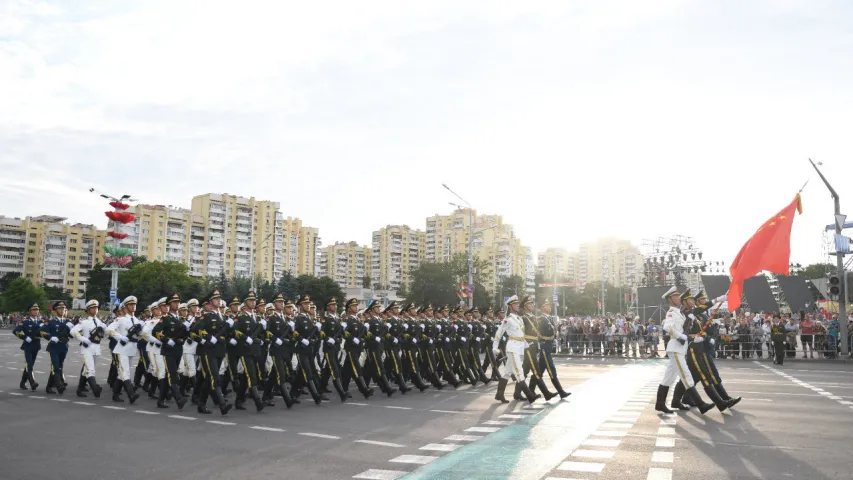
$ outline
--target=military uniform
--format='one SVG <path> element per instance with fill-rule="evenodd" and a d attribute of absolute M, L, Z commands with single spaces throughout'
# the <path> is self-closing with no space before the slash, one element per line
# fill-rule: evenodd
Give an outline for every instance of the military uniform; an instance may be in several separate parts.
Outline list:
<path fill-rule="evenodd" d="M 525 339 L 525 333 L 524 320 L 513 310 L 518 308 L 520 303 L 517 296 L 513 296 L 507 301 L 508 315 L 501 323 L 492 342 L 493 355 L 497 356 L 501 353 L 500 340 L 505 333 L 508 338 L 505 348 L 507 359 L 507 367 L 503 372 L 499 381 L 495 399 L 503 403 L 509 403 L 505 396 L 505 392 L 508 381 L 511 377 L 517 382 L 518 388 L 526 397 L 529 403 L 533 403 L 538 397 L 527 385 L 523 364 L 528 343 Z"/>
<path fill-rule="evenodd" d="M 89 316 L 83 319 L 71 329 L 71 335 L 81 342 L 80 346 L 83 363 L 83 370 L 77 392 L 77 397 L 87 397 L 83 392 L 82 385 L 84 381 L 87 382 L 96 398 L 99 398 L 102 390 L 96 381 L 96 370 L 95 368 L 96 362 L 95 358 L 101 356 L 100 342 L 104 338 L 106 325 L 96 316 L 99 304 L 96 300 L 90 300 L 86 305 L 86 311 Z"/>
<path fill-rule="evenodd" d="M 286 385 L 285 381 L 292 381 L 292 372 L 293 342 L 291 322 L 287 320 L 281 310 L 286 307 L 292 307 L 292 302 L 284 299 L 283 294 L 279 293 L 273 302 L 277 309 L 267 320 L 265 334 L 269 347 L 269 355 L 272 360 L 272 365 L 264 391 L 264 400 L 271 401 L 275 387 L 277 387 L 288 409 L 292 407 L 294 402 Z"/>
<path fill-rule="evenodd" d="M 395 302 L 391 302 L 382 313 L 389 315 L 385 322 L 386 332 L 384 336 L 385 342 L 385 371 L 391 375 L 390 378 L 396 381 L 398 388 L 403 395 L 412 389 L 407 386 L 403 377 L 401 366 L 401 353 L 402 347 L 400 340 L 402 333 L 402 323 L 393 315 L 392 310 L 400 306 Z"/>
<path fill-rule="evenodd" d="M 454 348 L 454 371 L 461 377 L 467 380 L 472 386 L 476 386 L 478 379 L 475 375 L 468 359 L 469 355 L 468 344 L 469 346 L 470 327 L 462 316 L 462 311 L 461 307 L 456 307 L 451 311 L 451 315 L 456 315 L 451 324 L 452 330 L 452 336 Z"/>
<path fill-rule="evenodd" d="M 461 380 L 457 376 L 453 368 L 453 350 L 452 345 L 454 337 L 454 330 L 447 316 L 450 310 L 448 306 L 444 305 L 437 313 L 439 317 L 435 323 L 436 332 L 437 354 L 436 368 L 442 373 L 445 380 L 456 388 L 461 384 Z"/>
<path fill-rule="evenodd" d="M 390 387 L 386 376 L 386 372 L 383 363 L 383 353 L 385 353 L 384 340 L 383 340 L 387 333 L 387 328 L 386 324 L 377 314 L 379 307 L 379 303 L 373 299 L 369 304 L 365 312 L 366 319 L 365 322 L 367 329 L 365 342 L 368 356 L 365 366 L 365 370 L 368 378 L 372 378 L 379 386 L 381 391 L 391 397 L 397 390 Z"/>
<path fill-rule="evenodd" d="M 418 346 L 421 371 L 425 372 L 426 379 L 430 381 L 434 388 L 441 390 L 445 385 L 441 380 L 438 370 L 438 364 L 436 356 L 437 335 L 436 322 L 432 317 L 433 313 L 433 309 L 430 305 L 426 305 L 417 310 L 419 324 L 418 324 L 420 339 Z"/>
<path fill-rule="evenodd" d="M 53 393 L 53 388 L 56 387 L 58 393 L 63 394 L 66 388 L 65 378 L 63 373 L 64 363 L 68 350 L 68 342 L 71 337 L 71 329 L 75 326 L 63 316 L 56 316 L 43 323 L 40 328 L 43 336 L 48 339 L 47 351 L 50 356 L 51 364 L 51 371 L 46 390 L 47 393 Z M 60 310 L 66 310 L 65 303 L 60 301 L 53 304 L 53 311 L 59 313 Z"/>
<path fill-rule="evenodd" d="M 329 381 L 331 379 L 333 385 L 340 397 L 342 402 L 346 401 L 349 395 L 341 382 L 341 370 L 339 356 L 343 334 L 343 327 L 336 313 L 329 311 L 330 307 L 336 309 L 337 303 L 334 297 L 326 303 L 325 307 L 326 311 L 321 322 L 320 337 L 322 344 L 323 357 L 325 361 L 323 370 L 320 376 L 320 382 L 319 387 L 320 391 L 325 391 Z"/>
<path fill-rule="evenodd" d="M 113 385 L 113 401 L 122 402 L 120 395 L 122 387 L 127 394 L 130 404 L 134 404 L 138 397 L 131 381 L 131 367 L 138 351 L 136 343 L 142 334 L 143 323 L 127 310 L 124 316 L 118 318 L 111 324 L 106 333 L 117 342 L 111 353 L 117 357 L 116 374 L 117 378 Z M 121 304 L 120 308 L 124 309 L 137 304 L 137 298 L 129 295 Z"/>
<path fill-rule="evenodd" d="M 24 353 L 25 359 L 25 365 L 20 384 L 20 389 L 26 389 L 26 384 L 28 381 L 33 392 L 39 387 L 33 376 L 33 367 L 41 347 L 41 323 L 38 318 L 39 308 L 38 304 L 35 303 L 29 306 L 28 311 L 29 317 L 19 322 L 13 330 L 13 334 L 20 338 L 23 342 L 20 348 Z"/>
<path fill-rule="evenodd" d="M 700 361 L 705 364 L 709 373 L 709 377 L 715 388 L 722 398 L 730 403 L 729 408 L 731 408 L 742 400 L 741 397 L 731 397 L 724 387 L 720 376 L 714 361 L 714 350 L 718 328 L 720 321 L 718 318 L 714 319 L 709 318 L 708 309 L 721 302 L 725 301 L 726 296 L 720 296 L 713 301 L 709 301 L 702 291 L 696 296 L 697 306 L 694 310 L 694 314 L 705 327 L 705 337 L 707 340 L 701 344 L 705 347 L 697 351 L 697 355 L 701 355 Z"/>
<path fill-rule="evenodd" d="M 468 323 L 470 331 L 469 345 L 470 359 L 472 369 L 474 373 L 485 386 L 492 380 L 485 375 L 480 358 L 480 354 L 483 344 L 483 338 L 485 335 L 485 327 L 478 317 L 480 313 L 473 307 L 467 312 L 473 317 Z"/>
<path fill-rule="evenodd" d="M 183 344 L 189 335 L 189 331 L 176 311 L 180 304 L 180 295 L 176 293 L 168 298 L 167 302 L 170 306 L 170 312 L 162 317 L 157 325 L 152 329 L 152 333 L 161 343 L 160 350 L 165 366 L 165 377 L 160 380 L 160 393 L 157 404 L 157 408 L 168 408 L 165 403 L 167 390 L 171 392 L 178 406 L 181 411 L 187 400 L 181 395 L 179 381 L 179 366 L 183 352 Z"/>
<path fill-rule="evenodd" d="M 215 306 L 219 302 L 221 295 L 219 290 L 214 290 L 208 298 L 209 310 L 191 326 L 190 336 L 199 344 L 196 351 L 200 361 L 204 378 L 204 383 L 198 395 L 198 413 L 210 414 L 206 407 L 207 396 L 212 396 L 214 404 L 219 407 L 221 414 L 225 416 L 232 407 L 226 400 L 221 389 L 220 366 L 226 356 L 226 348 L 228 337 L 227 331 L 229 326 L 224 317 Z"/>
<path fill-rule="evenodd" d="M 367 330 L 364 324 L 352 311 L 358 308 L 358 299 L 352 298 L 346 302 L 344 309 L 344 316 L 341 320 L 341 325 L 343 329 L 345 356 L 341 377 L 342 388 L 348 389 L 350 380 L 354 379 L 359 392 L 366 398 L 372 397 L 374 390 L 368 387 L 360 362 L 360 357 L 364 349 L 364 344 L 366 340 Z"/>
<path fill-rule="evenodd" d="M 294 319 L 293 336 L 299 366 L 299 370 L 294 381 L 294 392 L 298 392 L 302 386 L 307 387 L 310 394 L 318 406 L 323 399 L 316 384 L 317 375 L 314 358 L 315 352 L 314 346 L 317 342 L 321 324 L 315 322 L 309 314 L 309 305 L 311 301 L 309 295 L 303 295 L 298 299 L 297 304 L 301 311 Z"/>
<path fill-rule="evenodd" d="M 484 321 L 484 343 L 486 346 L 486 356 L 482 366 L 484 373 L 488 371 L 489 366 L 493 367 L 490 377 L 493 380 L 498 380 L 500 377 L 500 373 L 496 358 L 490 346 L 494 339 L 499 327 L 499 321 L 493 317 L 493 310 L 489 309 L 486 313 L 486 318 Z"/>
<path fill-rule="evenodd" d="M 548 390 L 542 378 L 538 360 L 539 356 L 539 343 L 541 335 L 538 328 L 538 321 L 533 313 L 524 311 L 527 305 L 533 305 L 533 300 L 525 296 L 520 300 L 520 306 L 524 323 L 525 339 L 528 343 L 528 348 L 526 349 L 523 367 L 525 374 L 531 373 L 531 383 L 530 387 L 531 391 L 535 392 L 537 387 L 541 390 L 546 401 L 557 395 Z M 517 384 L 514 398 L 521 399 L 519 387 Z"/>
<path fill-rule="evenodd" d="M 552 357 L 554 346 L 554 341 L 557 330 L 555 317 L 546 313 L 542 313 L 538 319 L 538 330 L 540 335 L 539 344 L 540 355 L 539 358 L 539 372 L 548 372 L 553 386 L 560 397 L 565 398 L 571 394 L 564 390 L 557 375 L 556 368 Z"/>
<path fill-rule="evenodd" d="M 415 311 L 415 306 L 411 303 L 403 306 L 401 319 L 402 335 L 401 339 L 402 347 L 402 362 L 404 378 L 407 378 L 422 392 L 429 388 L 424 381 L 421 375 L 421 371 L 418 358 L 419 352 L 418 344 L 421 339 L 421 330 L 417 322 L 417 319 L 411 316 L 411 311 Z"/>
<path fill-rule="evenodd" d="M 254 292 L 249 292 L 243 302 L 244 310 L 235 320 L 229 319 L 229 343 L 232 347 L 229 351 L 229 368 L 235 388 L 236 397 L 235 408 L 239 410 L 245 410 L 244 404 L 248 393 L 252 396 L 258 413 L 266 406 L 258 389 L 259 381 L 254 355 L 256 351 L 253 347 L 255 343 L 255 337 L 260 326 L 254 312 L 253 303 L 256 299 Z M 239 367 L 242 367 L 243 376 L 239 377 Z M 242 378 L 242 383 L 237 379 Z"/>

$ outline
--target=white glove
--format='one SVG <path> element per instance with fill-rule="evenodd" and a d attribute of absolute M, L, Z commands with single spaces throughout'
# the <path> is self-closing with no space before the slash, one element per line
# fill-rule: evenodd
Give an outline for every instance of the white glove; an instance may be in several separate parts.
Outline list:
<path fill-rule="evenodd" d="M 226 323 L 228 323 L 229 327 L 233 327 L 234 323 L 234 320 L 230 318 L 227 321 L 226 319 Z"/>
<path fill-rule="evenodd" d="M 714 343 L 716 343 L 714 338 L 712 338 L 708 341 L 710 342 L 712 346 L 716 344 Z"/>
<path fill-rule="evenodd" d="M 688 339 L 687 335 L 683 334 L 680 334 L 678 338 L 681 340 L 685 341 L 689 340 Z"/>
<path fill-rule="evenodd" d="M 302 344 L 307 346 L 308 344 L 309 346 L 309 341 L 306 339 L 302 339 L 301 342 Z"/>
<path fill-rule="evenodd" d="M 687 316 L 692 320 L 695 320 L 695 317 L 693 313 L 691 313 Z"/>
<path fill-rule="evenodd" d="M 289 325 L 291 329 L 295 328 L 295 323 L 293 321 L 289 321 L 288 324 Z"/>
<path fill-rule="evenodd" d="M 211 344 L 214 345 L 217 343 L 217 338 L 214 336 L 212 336 L 210 340 Z"/>
<path fill-rule="evenodd" d="M 413 338 L 412 341 L 413 344 L 417 344 L 418 342 L 416 338 Z"/>
<path fill-rule="evenodd" d="M 458 330 L 459 326 L 455 324 L 453 325 L 454 329 L 454 330 Z"/>
<path fill-rule="evenodd" d="M 231 340 L 230 338 L 229 344 L 233 346 L 237 345 L 237 340 L 232 338 Z"/>
<path fill-rule="evenodd" d="M 167 343 L 167 345 L 171 347 L 175 346 L 175 342 L 171 339 L 169 339 Z"/>
<path fill-rule="evenodd" d="M 252 345 L 254 343 L 252 337 L 246 337 L 245 343 L 248 345 Z"/>
<path fill-rule="evenodd" d="M 262 346 L 264 345 L 264 341 L 263 340 L 259 340 L 260 344 L 259 342 L 259 345 Z"/>
<path fill-rule="evenodd" d="M 275 341 L 276 345 L 281 346 L 283 343 L 283 341 L 279 338 L 278 337 Z"/>
<path fill-rule="evenodd" d="M 480 337 L 476 337 L 475 340 L 476 342 L 480 342 L 481 340 L 481 338 Z"/>
<path fill-rule="evenodd" d="M 381 340 L 380 337 L 376 336 L 378 337 L 375 337 L 375 341 L 378 343 L 382 341 Z"/>
<path fill-rule="evenodd" d="M 424 324 L 420 324 L 419 326 L 421 330 L 421 331 L 425 331 L 425 326 Z"/>
<path fill-rule="evenodd" d="M 449 343 L 450 342 L 450 338 L 445 338 L 446 343 Z"/>
<path fill-rule="evenodd" d="M 371 328 L 371 324 L 367 323 L 366 326 L 367 326 L 367 330 L 365 331 L 370 332 Z"/>
<path fill-rule="evenodd" d="M 695 338 L 694 336 L 694 344 L 702 343 L 704 341 L 704 337 L 700 336 L 696 336 Z"/>
<path fill-rule="evenodd" d="M 207 343 L 205 339 L 203 337 L 200 342 L 203 345 Z"/>
<path fill-rule="evenodd" d="M 31 343 L 32 341 L 33 340 L 29 337 L 25 337 L 25 339 L 24 339 L 26 343 Z"/>
<path fill-rule="evenodd" d="M 184 321 L 184 325 L 188 330 L 191 326 L 191 322 L 187 321 L 185 323 Z"/>
<path fill-rule="evenodd" d="M 467 338 L 465 337 L 460 337 L 460 338 L 462 342 L 466 342 L 467 340 Z"/>
<path fill-rule="evenodd" d="M 331 338 L 326 341 L 331 345 L 334 345 L 335 343 L 335 339 Z"/>
<path fill-rule="evenodd" d="M 315 326 L 319 331 L 322 327 L 322 323 L 318 322 L 315 322 Z"/>
<path fill-rule="evenodd" d="M 442 328 L 442 326 L 440 325 L 436 325 L 437 331 L 440 332 L 441 332 Z"/>
<path fill-rule="evenodd" d="M 396 338 L 394 338 L 393 341 L 394 344 L 398 344 L 398 339 Z"/>
<path fill-rule="evenodd" d="M 402 323 L 404 324 L 402 326 L 404 331 L 406 331 L 409 327 L 410 326 L 406 323 Z"/>
<path fill-rule="evenodd" d="M 161 347 L 162 345 L 161 341 L 155 340 L 155 346 L 157 347 Z"/>
<path fill-rule="evenodd" d="M 267 326 L 267 322 L 266 320 L 262 320 L 259 322 L 261 326 L 262 326 L 265 330 Z"/>
<path fill-rule="evenodd" d="M 352 340 L 355 345 L 361 344 L 360 343 L 360 339 L 356 338 L 353 338 Z"/>
<path fill-rule="evenodd" d="M 431 345 L 433 344 L 433 340 L 431 339 L 429 339 L 429 344 Z"/>
<path fill-rule="evenodd" d="M 348 323 L 346 322 L 341 322 L 341 326 L 344 330 L 345 329 L 348 327 Z"/>
<path fill-rule="evenodd" d="M 87 347 L 91 344 L 90 340 L 88 338 L 82 337 L 81 338 L 81 342 Z"/>
<path fill-rule="evenodd" d="M 390 328 L 391 326 L 391 324 L 387 322 L 385 324 L 386 328 Z"/>
<path fill-rule="evenodd" d="M 49 341 L 53 343 L 58 343 L 59 341 L 59 339 L 58 338 L 54 336 L 55 337 L 51 337 Z"/>
<path fill-rule="evenodd" d="M 74 327 L 74 324 L 70 322 L 68 322 L 67 321 L 66 326 L 70 329 Z"/>
<path fill-rule="evenodd" d="M 727 299 L 727 295 L 725 294 L 718 297 L 713 300 L 713 303 L 717 303 L 726 301 Z"/>
<path fill-rule="evenodd" d="M 499 355 L 500 351 L 498 348 L 493 348 L 492 350 L 493 354 L 497 357 Z"/>
<path fill-rule="evenodd" d="M 121 341 L 126 343 L 130 341 L 129 340 L 128 337 L 124 336 L 121 336 L 120 338 L 120 342 Z"/>

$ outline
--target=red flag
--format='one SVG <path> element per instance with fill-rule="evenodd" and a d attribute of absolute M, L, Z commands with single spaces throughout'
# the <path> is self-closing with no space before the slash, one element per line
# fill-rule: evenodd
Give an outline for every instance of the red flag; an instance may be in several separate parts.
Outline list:
<path fill-rule="evenodd" d="M 779 274 L 788 275 L 789 271 L 790 251 L 790 237 L 795 210 L 802 214 L 801 196 L 797 194 L 792 202 L 775 215 L 766 221 L 744 245 L 731 265 L 730 270 L 732 280 L 727 296 L 729 311 L 733 311 L 741 305 L 742 289 L 745 280 L 754 276 L 763 271 L 768 271 Z"/>

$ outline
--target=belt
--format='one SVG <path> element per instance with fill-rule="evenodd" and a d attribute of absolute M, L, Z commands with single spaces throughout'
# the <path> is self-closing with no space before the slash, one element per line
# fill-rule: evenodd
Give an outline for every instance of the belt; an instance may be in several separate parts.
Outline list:
<path fill-rule="evenodd" d="M 552 336 L 541 336 L 543 337 L 539 337 L 540 342 L 541 341 L 546 340 L 553 340 L 554 337 Z"/>
<path fill-rule="evenodd" d="M 524 341 L 525 339 L 525 337 L 519 337 L 511 336 L 510 335 L 509 340 L 518 341 Z"/>
<path fill-rule="evenodd" d="M 538 340 L 538 337 L 536 336 L 531 336 L 525 335 L 525 337 L 524 338 L 528 340 Z"/>

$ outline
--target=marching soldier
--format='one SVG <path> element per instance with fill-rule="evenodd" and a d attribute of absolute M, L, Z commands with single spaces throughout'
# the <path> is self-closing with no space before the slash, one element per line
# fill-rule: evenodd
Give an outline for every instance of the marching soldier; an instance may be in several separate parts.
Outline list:
<path fill-rule="evenodd" d="M 406 384 L 402 374 L 400 353 L 401 353 L 400 337 L 402 334 L 402 325 L 398 318 L 400 307 L 396 301 L 392 301 L 383 312 L 386 316 L 385 323 L 387 330 L 385 337 L 385 368 L 396 382 L 402 395 L 412 390 Z"/>
<path fill-rule="evenodd" d="M 292 302 L 284 298 L 283 294 L 279 293 L 273 301 L 274 313 L 267 319 L 265 336 L 269 344 L 269 354 L 273 364 L 266 383 L 263 396 L 269 406 L 272 402 L 274 387 L 277 387 L 288 409 L 294 405 L 294 401 L 290 394 L 285 382 L 292 379 L 291 365 L 293 353 L 292 327 L 285 316 L 284 311 L 286 305 L 292 307 Z"/>
<path fill-rule="evenodd" d="M 417 314 L 419 323 L 418 327 L 420 331 L 419 354 L 421 370 L 426 372 L 426 376 L 435 389 L 442 390 L 445 385 L 441 380 L 437 370 L 436 349 L 436 324 L 433 318 L 433 310 L 431 305 L 427 304 L 417 310 Z"/>
<path fill-rule="evenodd" d="M 366 345 L 368 356 L 365 366 L 368 378 L 372 378 L 379 386 L 381 391 L 391 397 L 397 390 L 391 387 L 388 382 L 382 359 L 384 351 L 384 338 L 387 333 L 387 328 L 386 324 L 379 316 L 380 303 L 375 300 L 371 300 L 365 311 L 365 324 L 367 328 L 366 337 Z"/>
<path fill-rule="evenodd" d="M 222 380 L 221 385 L 223 395 L 227 396 L 229 391 L 228 387 L 229 383 L 233 383 L 236 392 L 238 381 L 238 374 L 236 366 L 240 361 L 237 359 L 231 360 L 234 355 L 234 351 L 235 345 L 229 341 L 226 345 L 226 356 L 220 368 L 220 376 Z M 234 296 L 228 306 L 228 310 L 222 314 L 225 320 L 233 320 L 229 324 L 229 328 L 237 318 L 240 312 L 240 308 L 241 302 L 238 296 Z"/>
<path fill-rule="evenodd" d="M 205 306 L 206 310 L 202 317 L 191 326 L 191 334 L 198 344 L 197 351 L 202 368 L 204 382 L 198 396 L 198 414 L 208 414 L 212 412 L 205 407 L 208 395 L 212 396 L 215 405 L 219 407 L 222 416 L 226 415 L 232 407 L 225 399 L 220 387 L 220 365 L 226 357 L 226 345 L 228 324 L 219 309 L 221 294 L 219 290 L 215 289 L 208 298 Z"/>
<path fill-rule="evenodd" d="M 325 363 L 325 367 L 320 377 L 320 391 L 326 391 L 330 377 L 333 384 L 340 397 L 342 402 L 351 397 L 341 383 L 339 356 L 343 333 L 343 327 L 337 315 L 337 305 L 336 300 L 334 297 L 326 302 L 320 335 Z"/>
<path fill-rule="evenodd" d="M 107 386 L 114 391 L 113 400 L 124 402 L 121 398 L 122 385 L 119 382 L 118 368 L 119 362 L 118 354 L 113 353 L 118 343 L 118 341 L 110 336 L 109 332 L 115 322 L 126 314 L 123 301 L 115 307 L 114 314 L 115 316 L 110 324 L 107 324 L 106 332 L 106 336 L 108 340 L 109 351 L 111 354 L 111 361 L 107 379 Z"/>
<path fill-rule="evenodd" d="M 437 361 L 440 357 L 440 362 L 437 362 L 437 368 L 442 371 L 445 380 L 456 388 L 462 383 L 455 373 L 453 367 L 452 345 L 453 339 L 453 330 L 448 317 L 450 310 L 448 305 L 443 305 L 437 313 L 438 317 L 436 323 L 437 339 Z"/>
<path fill-rule="evenodd" d="M 129 402 L 132 406 L 139 397 L 132 385 L 130 369 L 138 350 L 136 344 L 142 331 L 143 323 L 134 316 L 137 298 L 129 295 L 121 304 L 120 309 L 125 312 L 123 316 L 116 319 L 107 330 L 106 334 L 117 341 L 112 353 L 118 358 L 117 373 L 117 378 L 113 385 L 113 402 L 124 402 L 119 393 L 123 387 L 128 396 Z"/>
<path fill-rule="evenodd" d="M 180 297 L 179 293 L 174 293 L 167 300 L 169 311 L 152 330 L 152 334 L 162 343 L 160 349 L 165 365 L 165 378 L 160 380 L 160 393 L 157 404 L 157 408 L 169 408 L 165 403 L 167 391 L 171 391 L 180 411 L 188 400 L 182 396 L 180 391 L 178 367 L 183 353 L 183 344 L 189 333 L 178 312 L 180 304 Z"/>
<path fill-rule="evenodd" d="M 552 356 L 556 331 L 555 319 L 550 315 L 551 311 L 551 303 L 546 299 L 542 305 L 542 314 L 539 318 L 539 332 L 541 336 L 539 343 L 540 354 L 539 361 L 539 371 L 543 372 L 547 371 L 551 379 L 552 384 L 562 400 L 571 394 L 563 389 L 559 380 L 553 360 Z"/>
<path fill-rule="evenodd" d="M 324 400 L 316 385 L 317 374 L 314 359 L 314 348 L 321 325 L 313 320 L 311 313 L 311 298 L 307 295 L 302 295 L 297 300 L 297 305 L 300 310 L 294 319 L 293 331 L 292 335 L 295 342 L 296 352 L 299 368 L 294 380 L 294 394 L 300 391 L 303 386 L 307 388 L 317 406 Z"/>
<path fill-rule="evenodd" d="M 59 301 L 54 303 L 52 310 L 56 315 L 48 321 L 42 324 L 41 329 L 42 335 L 49 339 L 46 349 L 50 356 L 51 362 L 51 372 L 46 389 L 46 393 L 54 393 L 54 386 L 60 395 L 64 394 L 66 388 L 66 384 L 63 372 L 64 364 L 68 349 L 68 342 L 71 336 L 70 332 L 74 325 L 65 318 L 67 308 L 63 301 Z"/>
<path fill-rule="evenodd" d="M 137 344 L 137 348 L 139 359 L 134 372 L 134 377 L 133 384 L 135 389 L 141 389 L 146 392 L 150 384 L 149 376 L 150 362 L 147 351 L 148 342 L 141 333 Z M 142 323 L 144 328 L 150 318 L 151 312 L 151 307 L 149 304 L 142 312 L 139 318 Z M 145 378 L 145 385 L 141 384 L 143 377 Z"/>
<path fill-rule="evenodd" d="M 743 399 L 740 397 L 731 397 L 723 386 L 722 381 L 714 361 L 714 347 L 717 328 L 720 322 L 719 318 L 710 319 L 707 312 L 712 306 L 717 304 L 726 300 L 725 295 L 719 297 L 710 302 L 705 293 L 701 291 L 696 297 L 697 306 L 693 311 L 704 325 L 707 325 L 705 338 L 709 339 L 704 342 L 704 348 L 701 353 L 701 361 L 705 363 L 710 373 L 710 378 L 713 383 L 717 391 L 723 399 L 730 402 L 729 408 L 733 407 Z"/>
<path fill-rule="evenodd" d="M 71 335 L 81 342 L 81 352 L 84 361 L 83 370 L 77 392 L 77 397 L 86 397 L 81 387 L 84 382 L 87 382 L 95 397 L 99 399 L 102 389 L 96 382 L 95 358 L 101 355 L 100 341 L 104 338 L 106 325 L 97 317 L 99 306 L 98 300 L 90 300 L 85 307 L 86 312 L 88 316 L 80 321 L 75 327 L 71 329 Z"/>
<path fill-rule="evenodd" d="M 502 351 L 500 347 L 500 340 L 505 333 L 509 336 L 505 348 L 508 368 L 504 371 L 499 381 L 495 399 L 503 403 L 510 403 L 505 397 L 506 387 L 510 378 L 514 378 L 520 391 L 524 393 L 529 403 L 533 403 L 540 396 L 532 392 L 526 383 L 526 374 L 522 366 L 528 344 L 525 338 L 524 320 L 518 316 L 520 302 L 517 296 L 512 296 L 507 302 L 508 315 L 502 322 L 492 342 L 492 350 L 495 357 L 499 357 Z"/>
<path fill-rule="evenodd" d="M 198 356 L 198 340 L 190 334 L 194 330 L 193 327 L 196 322 L 200 320 L 199 313 L 199 300 L 194 298 L 187 301 L 187 315 L 184 324 L 188 331 L 188 335 L 184 343 L 182 360 L 180 369 L 182 374 L 182 396 L 186 397 L 188 389 L 192 388 L 191 403 L 197 405 L 199 390 L 202 384 L 202 375 L 198 375 L 199 369 L 197 360 Z M 209 302 L 205 299 L 203 303 Z"/>
<path fill-rule="evenodd" d="M 465 320 L 462 311 L 462 307 L 458 306 L 450 311 L 454 349 L 455 371 L 460 375 L 467 379 L 472 386 L 476 386 L 478 380 L 471 367 L 470 363 L 467 359 L 469 355 L 468 347 L 470 334 L 470 327 Z"/>
<path fill-rule="evenodd" d="M 684 328 L 686 319 L 681 310 L 681 298 L 675 286 L 672 286 L 662 297 L 670 306 L 663 324 L 663 329 L 667 332 L 670 339 L 667 345 L 667 352 L 669 361 L 658 389 L 655 410 L 670 414 L 674 412 L 666 407 L 666 399 L 670 386 L 680 379 L 681 387 L 677 386 L 674 393 L 675 397 L 680 399 L 683 394 L 688 394 L 703 414 L 715 406 L 711 404 L 706 404 L 695 389 L 693 378 L 688 368 L 685 357 L 687 353 L 689 337 L 684 333 Z"/>
<path fill-rule="evenodd" d="M 482 366 L 484 373 L 488 371 L 488 367 L 492 366 L 491 380 L 500 380 L 500 374 L 499 367 L 497 364 L 496 359 L 490 346 L 492 343 L 499 327 L 500 322 L 495 317 L 494 309 L 490 308 L 491 309 L 486 309 L 484 322 L 484 344 L 487 346 L 486 351 L 486 356 Z"/>
<path fill-rule="evenodd" d="M 469 311 L 471 317 L 469 321 L 471 332 L 470 350 L 471 354 L 470 356 L 472 367 L 482 383 L 486 385 L 492 380 L 485 375 L 480 358 L 480 354 L 483 347 L 483 340 L 486 330 L 484 325 L 481 321 L 480 311 L 473 306 Z"/>
<path fill-rule="evenodd" d="M 417 320 L 413 315 L 416 309 L 414 304 L 410 303 L 401 309 L 402 343 L 402 363 L 404 373 L 421 392 L 425 391 L 429 388 L 425 383 L 420 374 L 420 369 L 418 366 L 417 356 L 419 352 L 418 343 L 422 333 Z"/>
<path fill-rule="evenodd" d="M 550 392 L 547 388 L 542 378 L 538 360 L 539 356 L 539 343 L 541 335 L 538 329 L 538 322 L 533 314 L 534 306 L 533 300 L 530 297 L 526 296 L 521 299 L 520 306 L 524 322 L 525 338 L 528 342 L 528 347 L 525 353 L 523 368 L 525 375 L 530 371 L 532 375 L 530 388 L 534 393 L 538 385 L 546 401 L 552 399 L 556 394 Z M 517 384 L 514 398 L 521 399 L 520 395 L 519 384 Z"/>
<path fill-rule="evenodd" d="M 160 304 L 165 301 L 165 297 L 151 305 L 151 318 L 148 319 L 143 327 L 142 338 L 148 342 L 147 349 L 150 368 L 146 375 L 146 385 L 142 385 L 145 391 L 147 386 L 148 398 L 153 399 L 157 399 L 156 391 L 159 387 L 161 378 L 165 378 L 165 364 L 160 353 L 161 342 L 152 334 L 153 329 L 159 322 L 161 309 Z"/>
<path fill-rule="evenodd" d="M 375 391 L 367 386 L 360 362 L 360 357 L 364 347 L 364 343 L 367 331 L 365 325 L 357 316 L 358 308 L 358 299 L 350 298 L 344 306 L 344 315 L 341 322 L 343 329 L 345 356 L 343 370 L 341 376 L 342 388 L 348 389 L 350 379 L 354 379 L 358 390 L 367 400 Z"/>
<path fill-rule="evenodd" d="M 32 391 L 36 390 L 38 386 L 33 376 L 33 368 L 37 355 L 41 348 L 41 323 L 39 317 L 39 307 L 38 303 L 33 303 L 27 308 L 28 317 L 17 324 L 12 333 L 23 341 L 20 349 L 24 351 L 25 359 L 25 365 L 20 384 L 21 389 L 26 390 L 26 385 L 28 381 Z"/>
<path fill-rule="evenodd" d="M 236 320 L 229 320 L 231 338 L 228 343 L 233 346 L 233 350 L 229 353 L 230 369 L 235 386 L 236 398 L 234 407 L 238 410 L 245 410 L 244 404 L 246 400 L 247 392 L 253 397 L 257 412 L 263 411 L 265 405 L 258 390 L 259 380 L 252 346 L 256 343 L 254 338 L 259 327 L 260 327 L 254 311 L 256 299 L 255 293 L 250 290 L 243 302 L 244 308 L 242 314 L 238 316 Z M 242 385 L 237 381 L 238 362 L 243 370 Z"/>

